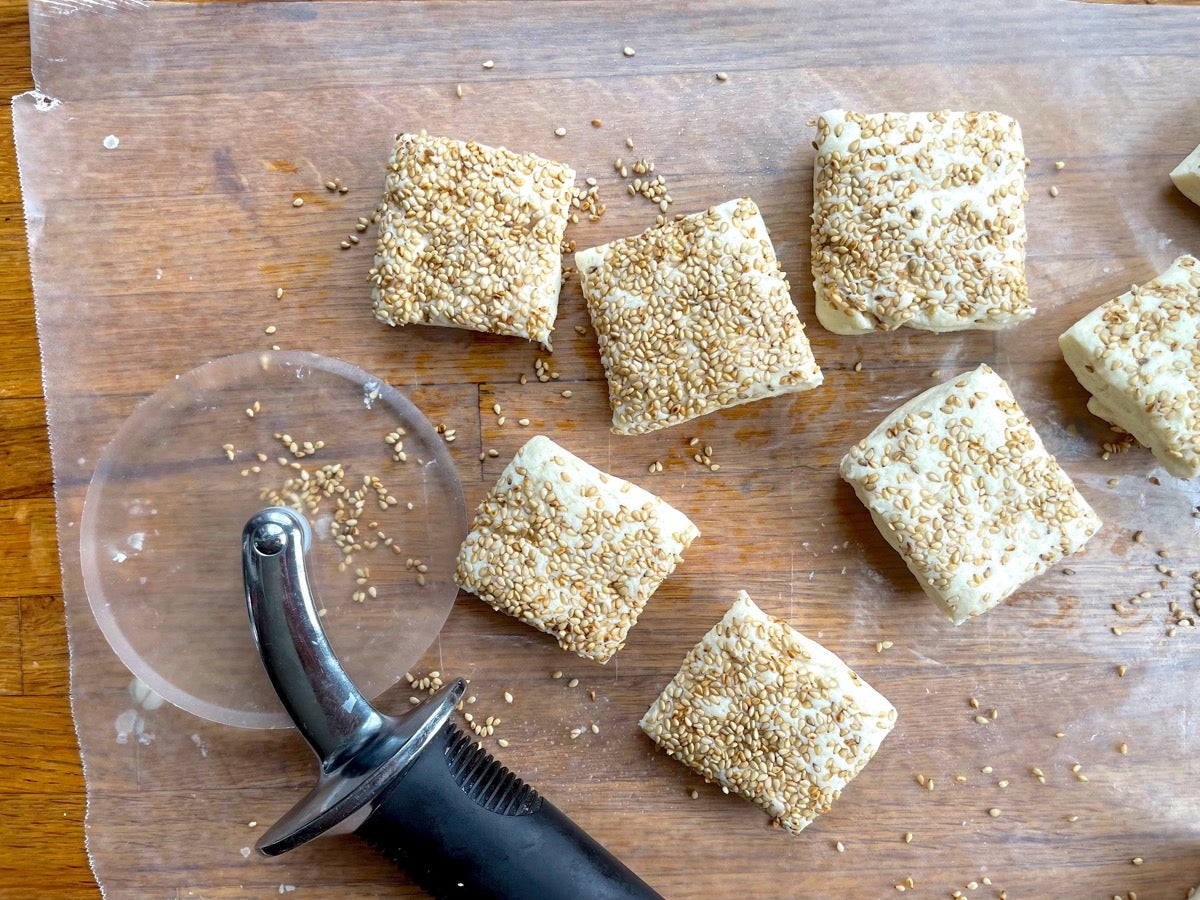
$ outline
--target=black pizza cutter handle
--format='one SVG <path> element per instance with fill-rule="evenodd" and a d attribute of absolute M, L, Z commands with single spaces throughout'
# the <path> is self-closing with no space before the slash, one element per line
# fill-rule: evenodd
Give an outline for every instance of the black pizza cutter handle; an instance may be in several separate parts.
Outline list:
<path fill-rule="evenodd" d="M 293 721 L 321 762 L 317 785 L 262 836 L 256 846 L 262 854 L 275 856 L 330 831 L 355 831 L 435 897 L 492 898 L 656 898 L 660 896 L 576 824 L 447 720 L 465 694 L 465 681 L 456 678 L 420 706 L 397 718 L 380 713 L 358 692 L 329 647 L 306 574 L 303 555 L 312 537 L 305 519 L 290 509 L 266 508 L 249 520 L 243 532 L 243 573 L 252 631 L 270 680 Z"/>

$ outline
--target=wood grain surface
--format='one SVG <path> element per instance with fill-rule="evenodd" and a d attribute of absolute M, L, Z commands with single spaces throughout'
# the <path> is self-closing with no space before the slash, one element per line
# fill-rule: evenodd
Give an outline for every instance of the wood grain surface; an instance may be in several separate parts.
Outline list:
<path fill-rule="evenodd" d="M 664 492 L 705 501 L 689 511 L 704 533 L 659 606 L 651 605 L 618 663 L 603 670 L 563 656 L 544 640 L 468 601 L 457 604 L 436 654 L 421 664 L 472 677 L 494 705 L 505 688 L 520 698 L 542 695 L 559 667 L 585 684 L 513 712 L 515 767 L 537 782 L 668 896 L 892 896 L 910 873 L 918 896 L 972 896 L 1181 898 L 1200 878 L 1200 814 L 1195 785 L 1177 782 L 1196 754 L 1194 689 L 1195 633 L 1162 638 L 1167 603 L 1191 604 L 1187 574 L 1200 567 L 1187 493 L 1158 482 L 1148 455 L 1139 450 L 1099 463 L 1096 447 L 1111 435 L 1084 411 L 1085 398 L 1048 341 L 1096 303 L 1153 272 L 1144 235 L 1129 234 L 1114 213 L 1123 203 L 1147 204 L 1146 221 L 1183 250 L 1200 251 L 1200 214 L 1167 186 L 1153 196 L 1121 199 L 1122 178 L 1135 169 L 1168 170 L 1191 146 L 1107 146 L 1101 133 L 1052 175 L 1053 142 L 1034 137 L 1030 261 L 1047 296 L 1035 322 L 1011 335 L 964 334 L 939 342 L 907 335 L 836 338 L 815 324 L 804 245 L 808 208 L 789 199 L 808 190 L 789 162 L 755 154 L 800 138 L 755 132 L 728 109 L 720 151 L 673 119 L 661 131 L 628 103 L 646 104 L 682 85 L 674 60 L 642 50 L 621 73 L 637 90 L 579 77 L 581 61 L 558 56 L 531 21 L 530 58 L 515 72 L 504 118 L 516 145 L 523 113 L 545 118 L 521 79 L 536 77 L 584 81 L 612 131 L 591 147 L 573 133 L 565 144 L 597 175 L 610 163 L 626 130 L 652 133 L 644 152 L 668 157 L 672 193 L 697 203 L 714 177 L 736 189 L 739 179 L 713 165 L 744 165 L 778 241 L 827 384 L 810 395 L 772 401 L 777 427 L 755 414 L 724 415 L 641 439 L 634 450 L 592 425 L 608 412 L 594 347 L 575 287 L 555 344 L 559 382 L 518 385 L 540 353 L 488 337 L 406 330 L 404 358 L 377 357 L 381 373 L 406 386 L 431 419 L 460 427 L 457 456 L 470 508 L 529 432 L 549 433 L 608 470 L 653 488 L 645 463 L 668 461 Z M 999 359 L 1029 413 L 1107 522 L 1080 560 L 1059 567 L 983 620 L 950 632 L 881 539 L 865 530 L 854 550 L 869 574 L 845 573 L 840 548 L 824 548 L 826 521 L 870 525 L 847 487 L 830 475 L 847 443 L 942 368 Z M 98 896 L 84 847 L 85 792 L 71 710 L 51 461 L 9 97 L 30 89 L 28 10 L 19 0 L 0 2 L 0 547 L 0 898 Z M 714 792 L 628 729 L 678 661 L 731 598 L 729 572 L 753 573 L 754 593 L 774 613 L 811 623 L 809 634 L 846 656 L 901 709 L 901 725 L 875 761 L 829 816 L 797 839 L 770 830 L 758 810 Z M 239 161 L 275 162 L 279 170 L 250 172 L 250 183 L 204 190 L 200 172 L 182 170 L 173 191 L 154 197 L 154 218 L 221 217 L 230 191 L 250 205 L 293 188 L 311 201 L 282 238 L 256 246 L 255 264 L 225 276 L 222 289 L 251 291 L 333 275 L 303 299 L 280 337 L 298 344 L 302 327 L 329 336 L 322 351 L 356 359 L 355 334 L 335 327 L 361 303 L 360 273 L 334 268 L 338 252 L 297 262 L 292 247 L 324 245 L 373 200 L 365 190 L 332 221 L 315 215 L 333 202 L 312 179 L 290 181 L 269 134 L 248 132 L 222 151 Z M 289 868 L 238 876 L 231 862 L 216 876 L 199 866 L 175 883 L 176 896 L 268 896 L 286 879 L 307 896 L 376 895 L 386 876 L 366 851 L 338 838 L 324 851 L 299 851 Z M 165 233 L 144 233 L 126 190 L 140 167 L 162 164 L 134 151 L 87 188 L 115 242 L 144 249 L 145 258 L 108 270 L 104 295 L 152 305 L 160 289 L 190 306 L 209 302 L 204 283 L 158 285 L 144 276 L 171 247 Z M 157 822 L 166 832 L 236 853 L 254 834 L 231 836 L 201 814 L 192 784 L 193 730 L 183 723 L 137 761 L 139 790 L 153 792 L 177 818 Z M 186 69 L 108 70 L 105 78 L 81 79 L 93 61 L 56 53 L 46 80 L 135 134 L 153 126 L 153 113 L 121 100 L 156 95 L 168 104 Z M 732 16 L 718 26 L 695 12 L 693 44 L 680 51 L 726 71 L 759 70 L 767 87 L 740 95 L 757 110 L 776 102 L 775 59 L 761 56 L 753 40 L 769 22 Z M 258 765 L 231 773 L 227 795 L 213 790 L 202 800 L 232 815 L 289 801 L 308 765 L 307 750 L 277 734 Z M 1196 44 L 1132 18 L 1126 31 L 1099 37 L 1091 50 L 1141 78 L 1184 76 Z M 848 11 L 868 45 L 849 34 L 822 59 L 831 82 L 867 79 L 868 65 L 903 71 L 902 53 L 885 39 L 888 26 Z M 148 391 L 115 356 L 88 384 L 96 403 L 81 427 L 98 436 Z M 363 37 L 362 58 L 394 77 L 402 66 L 436 65 L 437 33 L 454 23 L 454 4 L 433 4 L 407 55 Z M 147 372 L 179 371 L 167 348 L 183 314 L 165 308 L 136 335 L 141 364 Z M 1110 600 L 1151 592 L 1141 636 L 1115 644 Z M 237 111 L 240 72 L 215 66 L 203 113 L 214 122 Z M 846 594 L 876 590 L 889 598 L 869 634 L 847 621 Z M 591 758 L 563 737 L 576 721 L 626 727 Z M 378 159 L 350 152 L 324 162 L 358 187 L 377 182 Z M 691 466 L 682 438 L 696 433 L 717 446 L 720 475 Z M 962 78 L 983 85 L 1005 78 L 1005 62 L 967 54 Z M 105 832 L 101 854 L 154 840 L 130 821 Z M 243 752 L 241 734 L 202 729 L 207 756 Z M 259 100 L 287 94 L 288 67 L 276 64 L 257 87 Z M 487 52 L 484 44 L 461 48 L 469 99 Z M 644 218 L 644 209 L 622 210 L 610 184 L 609 233 Z M 530 416 L 529 429 L 496 426 L 493 403 Z M 1120 714 L 1171 725 L 1147 738 L 1122 726 Z M 77 497 L 89 469 L 67 462 L 57 477 Z M 403 95 L 441 104 L 453 78 Z M 103 698 L 80 712 L 88 728 L 108 728 Z M 999 715 L 994 725 L 974 725 L 968 694 Z M 1070 79 L 1070 60 L 1045 59 L 1048 81 Z M 655 827 L 628 825 L 651 791 Z M 265 319 L 257 313 L 224 324 L 257 336 Z M 220 61 L 219 29 L 208 29 L 201 51 Z M 602 40 L 648 47 L 654 40 L 632 26 L 630 36 Z M 1155 570 L 1159 548 L 1174 554 L 1170 579 Z M 1106 98 L 1094 96 L 1078 117 L 1103 116 Z M 914 785 L 918 771 L 938 774 L 933 793 Z M 932 863 L 923 851 L 941 846 L 963 851 Z M 322 101 L 335 110 L 339 84 L 328 83 Z M 1169 810 L 1172 814 L 1133 820 L 1125 811 Z M 645 850 L 647 840 L 671 843 L 673 855 Z M 324 66 L 302 47 L 295 65 Z M 79 653 L 103 655 L 105 645 L 83 641 Z M 1044 200 L 1051 180 L 1062 192 L 1056 206 Z M 252 246 L 257 234 L 249 228 L 233 237 Z M 417 895 L 398 875 L 397 896 Z M 1029 776 L 1040 762 L 1048 785 Z M 499 455 L 477 464 L 484 447 Z"/>

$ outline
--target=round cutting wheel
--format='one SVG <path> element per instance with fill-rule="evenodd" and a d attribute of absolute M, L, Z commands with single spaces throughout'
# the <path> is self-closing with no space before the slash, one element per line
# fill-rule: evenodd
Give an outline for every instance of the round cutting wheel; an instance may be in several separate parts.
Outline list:
<path fill-rule="evenodd" d="M 87 493 L 81 529 L 82 566 L 89 601 L 104 635 L 131 672 L 176 706 L 211 720 L 237 726 L 267 728 L 291 725 L 263 669 L 249 626 L 241 569 L 241 533 L 246 521 L 263 507 L 282 504 L 303 512 L 312 529 L 307 565 L 330 645 L 363 695 L 371 699 L 396 682 L 422 655 L 442 626 L 455 599 L 454 560 L 467 526 L 461 486 L 444 441 L 417 408 L 387 383 L 347 363 L 305 352 L 277 351 L 226 356 L 176 378 L 135 410 L 103 454 Z"/>

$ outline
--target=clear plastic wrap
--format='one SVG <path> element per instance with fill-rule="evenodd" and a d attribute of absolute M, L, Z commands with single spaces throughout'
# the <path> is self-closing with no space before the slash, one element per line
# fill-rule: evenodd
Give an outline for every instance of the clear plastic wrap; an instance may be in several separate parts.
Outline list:
<path fill-rule="evenodd" d="M 1113 439 L 1062 362 L 1055 337 L 1089 310 L 1200 247 L 1200 211 L 1174 190 L 1165 174 L 1197 144 L 1200 20 L 1192 9 L 1043 2 L 780 3 L 631 6 L 627 3 L 156 3 L 32 1 L 35 92 L 13 102 L 42 350 L 71 655 L 72 703 L 89 792 L 88 846 L 98 881 L 108 896 L 416 896 L 409 882 L 351 837 L 332 838 L 270 861 L 249 852 L 256 837 L 312 783 L 314 761 L 296 733 L 216 726 L 129 689 L 131 676 L 104 640 L 85 599 L 79 553 L 83 497 L 105 446 L 141 401 L 175 376 L 216 358 L 277 345 L 341 358 L 389 379 L 431 419 L 457 431 L 451 450 L 471 509 L 520 444 L 541 431 L 592 463 L 659 493 L 697 522 L 703 534 L 649 605 L 625 648 L 606 668 L 565 655 L 544 637 L 462 595 L 419 670 L 470 677 L 475 714 L 503 719 L 487 745 L 667 896 L 891 896 L 904 881 L 946 894 L 976 881 L 989 895 L 1180 896 L 1200 879 L 1200 763 L 1195 732 L 1200 633 L 1175 619 L 1195 617 L 1200 485 L 1169 478 L 1142 449 L 1101 458 L 1101 444 Z M 760 205 L 827 382 L 819 390 L 741 407 L 647 436 L 611 436 L 602 370 L 576 281 L 565 284 L 553 357 L 518 340 L 433 328 L 386 329 L 370 317 L 371 234 L 355 228 L 376 207 L 393 134 L 419 128 L 558 158 L 597 180 L 605 215 L 567 229 L 580 248 L 644 229 L 658 212 L 614 172 L 614 160 L 653 160 L 679 213 L 748 194 Z M 808 268 L 812 117 L 834 106 L 867 109 L 996 108 L 1021 121 L 1030 165 L 1028 274 L 1037 316 L 1007 333 L 831 335 L 815 324 Z M 941 620 L 836 473 L 841 453 L 905 398 L 983 360 L 993 365 L 1106 524 L 1088 547 L 980 619 L 956 628 Z M 899 726 L 830 812 L 797 838 L 770 829 L 760 811 L 713 788 L 654 750 L 636 723 L 690 648 L 727 609 L 739 589 L 842 657 L 899 708 Z M 711 445 L 719 472 L 696 464 L 689 438 Z M 402 710 L 412 693 L 401 684 L 379 705 Z M 536 379 L 538 358 L 558 377 Z"/>

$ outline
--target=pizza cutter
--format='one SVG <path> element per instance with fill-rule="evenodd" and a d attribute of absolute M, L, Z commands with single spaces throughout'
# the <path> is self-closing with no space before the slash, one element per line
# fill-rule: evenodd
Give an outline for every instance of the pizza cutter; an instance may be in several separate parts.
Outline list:
<path fill-rule="evenodd" d="M 292 350 L 227 356 L 176 378 L 134 411 L 102 456 L 88 491 L 81 523 L 81 560 L 88 600 L 106 638 L 131 671 L 157 693 L 184 710 L 227 725 L 264 728 L 296 726 L 321 762 L 316 786 L 258 841 L 259 852 L 275 856 L 330 831 L 354 830 L 436 896 L 574 898 L 658 897 L 654 891 L 578 826 L 449 721 L 466 688 L 462 679 L 453 680 L 421 705 L 392 717 L 370 703 L 415 664 L 438 633 L 457 595 L 453 562 L 466 529 L 465 503 L 446 441 L 407 398 L 378 378 L 339 360 Z"/>
<path fill-rule="evenodd" d="M 456 678 L 416 709 L 398 718 L 374 709 L 347 676 L 327 642 L 303 563 L 309 527 L 293 509 L 269 508 L 249 519 L 243 534 L 243 560 L 247 602 L 254 635 L 267 672 L 285 708 L 320 761 L 318 784 L 258 840 L 257 849 L 268 855 L 280 854 L 345 823 L 437 897 L 534 898 L 647 898 L 659 896 L 571 820 L 448 721 L 465 692 L 465 681 Z"/>

